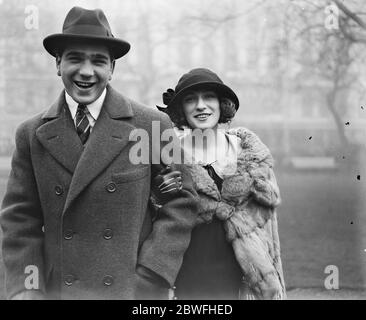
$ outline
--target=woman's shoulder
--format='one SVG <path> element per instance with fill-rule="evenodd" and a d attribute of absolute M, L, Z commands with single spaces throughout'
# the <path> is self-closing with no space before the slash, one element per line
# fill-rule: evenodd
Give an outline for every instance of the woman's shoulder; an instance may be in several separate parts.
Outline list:
<path fill-rule="evenodd" d="M 186 127 L 178 128 L 177 126 L 173 126 L 174 131 L 176 135 L 179 139 L 182 139 L 191 133 L 193 131 L 190 128 Z"/>
<path fill-rule="evenodd" d="M 270 160 L 272 157 L 269 149 L 262 141 L 256 133 L 245 127 L 238 127 L 226 131 L 227 137 L 236 137 L 239 141 L 239 145 L 243 153 L 247 155 L 250 154 L 255 157 L 256 157 L 258 161 L 262 161 L 266 159 Z"/>
<path fill-rule="evenodd" d="M 225 133 L 230 137 L 234 136 L 238 138 L 243 146 L 244 147 L 249 147 L 254 146 L 257 144 L 264 144 L 259 137 L 259 136 L 249 129 L 245 127 L 237 127 L 228 130 L 227 129 Z"/>

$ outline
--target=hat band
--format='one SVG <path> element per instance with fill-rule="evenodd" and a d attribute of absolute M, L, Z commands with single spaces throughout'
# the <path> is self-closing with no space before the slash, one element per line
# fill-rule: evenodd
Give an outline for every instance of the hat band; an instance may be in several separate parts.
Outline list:
<path fill-rule="evenodd" d="M 89 25 L 85 24 L 84 25 L 80 25 L 72 26 L 68 28 L 63 30 L 63 34 L 71 35 L 90 36 L 100 36 L 105 37 L 105 36 L 113 38 L 113 36 L 109 31 L 109 30 L 102 26 Z"/>

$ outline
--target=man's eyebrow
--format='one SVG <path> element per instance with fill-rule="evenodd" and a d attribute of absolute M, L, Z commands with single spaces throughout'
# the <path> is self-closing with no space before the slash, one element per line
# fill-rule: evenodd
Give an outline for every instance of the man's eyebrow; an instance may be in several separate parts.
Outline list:
<path fill-rule="evenodd" d="M 85 56 L 85 53 L 81 51 L 69 51 L 68 53 L 67 51 L 66 57 L 71 56 Z M 107 55 L 99 53 L 95 54 L 93 54 L 92 53 L 91 58 L 99 59 L 103 59 L 108 60 L 109 57 Z"/>
<path fill-rule="evenodd" d="M 101 54 L 97 53 L 99 54 L 92 55 L 93 58 L 99 59 L 103 59 L 108 60 L 109 57 L 107 55 Z"/>

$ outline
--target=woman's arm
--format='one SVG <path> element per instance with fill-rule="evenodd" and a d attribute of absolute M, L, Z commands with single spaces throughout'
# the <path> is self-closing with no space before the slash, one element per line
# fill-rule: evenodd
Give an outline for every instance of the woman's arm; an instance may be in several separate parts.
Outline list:
<path fill-rule="evenodd" d="M 275 176 L 274 172 L 272 167 L 268 166 L 265 162 L 261 162 L 256 168 L 251 170 L 251 174 L 254 180 L 252 186 L 251 191 L 256 201 L 265 206 L 268 206 L 274 208 L 278 206 L 281 202 L 280 192 Z"/>

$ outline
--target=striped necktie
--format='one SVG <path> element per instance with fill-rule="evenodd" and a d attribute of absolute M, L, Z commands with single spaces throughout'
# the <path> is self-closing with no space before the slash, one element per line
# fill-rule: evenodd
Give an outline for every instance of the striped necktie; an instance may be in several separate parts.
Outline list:
<path fill-rule="evenodd" d="M 79 104 L 77 109 L 75 121 L 76 123 L 76 129 L 77 133 L 79 136 L 82 143 L 83 144 L 85 144 L 90 134 L 90 124 L 87 115 L 88 110 L 86 105 Z"/>

